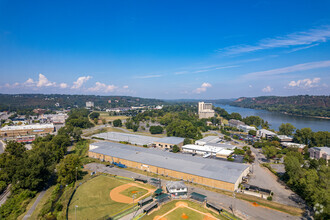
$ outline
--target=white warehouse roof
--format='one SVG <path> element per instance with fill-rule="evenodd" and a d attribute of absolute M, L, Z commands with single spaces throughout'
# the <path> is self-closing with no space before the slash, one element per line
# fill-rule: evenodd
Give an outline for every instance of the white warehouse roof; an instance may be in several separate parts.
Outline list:
<path fill-rule="evenodd" d="M 24 130 L 39 129 L 54 128 L 54 125 L 52 124 L 34 124 L 30 125 L 26 125 L 10 126 L 6 126 L 0 129 L 2 131 L 19 130 Z"/>

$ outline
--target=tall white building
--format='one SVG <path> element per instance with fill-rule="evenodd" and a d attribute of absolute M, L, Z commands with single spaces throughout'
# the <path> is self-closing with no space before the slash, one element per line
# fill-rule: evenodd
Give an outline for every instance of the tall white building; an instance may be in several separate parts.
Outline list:
<path fill-rule="evenodd" d="M 86 108 L 93 108 L 94 106 L 94 102 L 90 101 L 89 101 L 87 102 L 86 103 Z"/>
<path fill-rule="evenodd" d="M 212 103 L 208 103 L 200 102 L 198 104 L 198 112 L 199 118 L 207 118 L 214 117 L 215 114 L 213 109 L 212 108 Z"/>

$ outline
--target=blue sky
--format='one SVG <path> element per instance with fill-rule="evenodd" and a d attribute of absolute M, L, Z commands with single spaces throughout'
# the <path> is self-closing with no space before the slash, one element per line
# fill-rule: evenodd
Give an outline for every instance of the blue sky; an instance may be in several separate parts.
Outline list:
<path fill-rule="evenodd" d="M 216 99 L 246 96 L 311 94 L 312 95 L 330 95 L 330 1 L 260 1 L 152 1 L 114 1 L 110 0 L 100 1 L 8 1 L 0 0 L 0 93 L 50 93 L 73 94 L 126 95 L 169 99 L 182 98 L 195 98 Z"/>

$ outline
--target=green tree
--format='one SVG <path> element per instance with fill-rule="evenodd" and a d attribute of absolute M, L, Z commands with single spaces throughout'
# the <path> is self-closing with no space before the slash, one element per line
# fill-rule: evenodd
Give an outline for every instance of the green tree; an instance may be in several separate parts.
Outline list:
<path fill-rule="evenodd" d="M 313 132 L 312 132 L 311 128 L 302 128 L 301 130 L 297 129 L 294 135 L 294 139 L 293 137 L 294 142 L 298 142 L 297 143 L 309 145 L 311 142 L 313 136 Z"/>
<path fill-rule="evenodd" d="M 99 119 L 100 113 L 96 112 L 94 112 L 89 115 L 90 119 L 94 120 L 95 118 Z"/>
<path fill-rule="evenodd" d="M 122 121 L 119 119 L 117 119 L 113 121 L 113 126 L 116 127 L 122 127 Z"/>
<path fill-rule="evenodd" d="M 81 164 L 81 162 L 79 156 L 74 154 L 69 154 L 58 164 L 57 169 L 58 180 L 57 180 L 59 183 L 64 185 L 69 184 L 75 181 L 76 177 L 79 173 L 78 171 L 79 171 Z"/>
<path fill-rule="evenodd" d="M 191 139 L 187 138 L 185 138 L 183 144 L 183 145 L 187 145 L 192 143 Z"/>
<path fill-rule="evenodd" d="M 230 114 L 230 118 L 233 119 L 240 120 L 241 122 L 242 118 L 242 116 L 238 113 L 234 112 Z"/>
<path fill-rule="evenodd" d="M 277 153 L 277 151 L 276 147 L 272 146 L 265 146 L 263 147 L 262 148 L 263 154 L 269 159 L 275 157 Z"/>
<path fill-rule="evenodd" d="M 180 152 L 180 148 L 176 145 L 174 145 L 172 149 L 172 152 L 175 153 Z"/>
<path fill-rule="evenodd" d="M 279 134 L 284 135 L 286 135 L 291 136 L 295 129 L 296 129 L 292 124 L 288 123 L 282 123 L 279 128 Z"/>
<path fill-rule="evenodd" d="M 254 130 L 249 130 L 248 134 L 251 135 L 256 136 L 256 131 Z"/>
<path fill-rule="evenodd" d="M 149 130 L 151 134 L 159 134 L 163 133 L 163 127 L 159 126 L 150 126 Z"/>

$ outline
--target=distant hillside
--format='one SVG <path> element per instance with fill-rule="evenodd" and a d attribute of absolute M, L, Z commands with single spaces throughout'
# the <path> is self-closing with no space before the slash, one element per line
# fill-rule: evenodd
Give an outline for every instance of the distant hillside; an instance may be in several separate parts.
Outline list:
<path fill-rule="evenodd" d="M 236 106 L 248 108 L 259 109 L 264 109 L 270 111 L 280 112 L 289 114 L 305 116 L 322 117 L 326 117 L 330 118 L 330 96 L 318 96 L 301 95 L 297 96 L 290 96 L 286 97 L 272 96 L 264 96 L 252 98 L 241 97 L 230 104 Z"/>
<path fill-rule="evenodd" d="M 155 105 L 164 104 L 165 102 L 161 100 L 153 99 L 140 98 L 136 97 L 124 96 L 106 96 L 84 95 L 67 95 L 53 94 L 49 95 L 41 94 L 18 94 L 14 95 L 6 94 L 0 94 L 0 111 L 21 109 L 38 108 L 57 109 L 58 107 L 54 104 L 58 103 L 59 107 L 65 108 L 70 107 L 85 107 L 86 101 L 93 101 L 95 105 L 101 108 L 128 107 L 132 106 L 151 105 Z"/>

